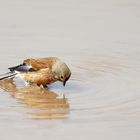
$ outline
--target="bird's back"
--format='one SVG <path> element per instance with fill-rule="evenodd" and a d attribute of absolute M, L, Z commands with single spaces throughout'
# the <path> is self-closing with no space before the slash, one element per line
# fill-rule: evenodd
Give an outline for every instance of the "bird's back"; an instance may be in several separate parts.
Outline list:
<path fill-rule="evenodd" d="M 33 58 L 24 60 L 24 62 L 23 63 L 27 65 L 32 67 L 32 69 L 37 70 L 46 68 L 50 68 L 51 69 L 53 64 L 57 61 L 59 61 L 59 59 L 55 57 L 48 57 L 46 58 L 32 59 Z"/>

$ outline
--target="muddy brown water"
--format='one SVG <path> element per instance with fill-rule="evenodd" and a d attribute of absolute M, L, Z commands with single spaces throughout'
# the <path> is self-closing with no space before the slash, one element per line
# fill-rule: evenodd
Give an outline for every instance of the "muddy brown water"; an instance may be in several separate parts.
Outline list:
<path fill-rule="evenodd" d="M 55 56 L 60 58 L 68 64 L 72 72 L 72 76 L 65 88 L 59 82 L 49 86 L 49 90 L 45 91 L 36 87 L 31 88 L 16 89 L 14 82 L 8 81 L 1 83 L 0 96 L 0 140 L 8 140 L 9 138 L 13 140 L 21 140 L 28 139 L 36 140 L 41 139 L 60 140 L 71 140 L 78 139 L 83 140 L 87 139 L 106 140 L 139 140 L 140 138 L 140 78 L 140 27 L 140 2 L 137 0 L 88 0 L 75 0 L 67 1 L 63 0 L 57 1 L 55 0 L 51 1 L 39 0 L 41 1 L 26 0 L 22 1 L 12 0 L 0 1 L 0 74 L 7 72 L 7 68 L 18 64 L 24 59 L 31 57 L 38 57 Z M 18 86 L 22 86 L 23 82 L 17 79 Z"/>

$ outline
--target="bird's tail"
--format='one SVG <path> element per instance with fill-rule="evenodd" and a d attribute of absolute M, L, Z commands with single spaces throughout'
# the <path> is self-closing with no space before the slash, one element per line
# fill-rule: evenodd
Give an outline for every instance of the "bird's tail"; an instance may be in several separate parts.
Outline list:
<path fill-rule="evenodd" d="M 13 72 L 10 72 L 0 75 L 0 80 L 2 80 L 10 78 L 14 78 L 16 74 L 17 75 L 18 74 Z"/>

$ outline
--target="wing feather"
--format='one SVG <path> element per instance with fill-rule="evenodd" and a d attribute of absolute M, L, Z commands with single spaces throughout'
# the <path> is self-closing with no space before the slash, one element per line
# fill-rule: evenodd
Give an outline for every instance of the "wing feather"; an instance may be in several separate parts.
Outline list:
<path fill-rule="evenodd" d="M 21 64 L 13 67 L 7 68 L 12 72 L 16 71 L 23 72 L 34 71 L 31 66 L 25 64 Z"/>
<path fill-rule="evenodd" d="M 25 61 L 23 63 L 27 65 L 32 67 L 32 69 L 37 70 L 43 69 L 46 68 L 52 68 L 52 65 L 59 59 L 55 57 L 49 57 L 47 58 L 33 59 L 32 58 L 30 59 L 23 60 Z"/>
<path fill-rule="evenodd" d="M 44 58 L 34 59 L 30 58 L 32 59 L 27 59 L 22 62 L 24 63 L 13 67 L 7 68 L 12 72 L 16 71 L 23 72 L 29 72 L 36 71 L 48 68 L 51 69 L 53 64 L 58 60 L 59 60 L 58 58 L 54 57 L 47 57 L 49 58 Z"/>

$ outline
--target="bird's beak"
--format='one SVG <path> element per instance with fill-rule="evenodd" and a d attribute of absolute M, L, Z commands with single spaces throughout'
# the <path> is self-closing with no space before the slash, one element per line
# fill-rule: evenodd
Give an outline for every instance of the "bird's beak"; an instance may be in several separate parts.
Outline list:
<path fill-rule="evenodd" d="M 66 85 L 66 81 L 64 81 L 63 84 L 64 87 Z"/>

